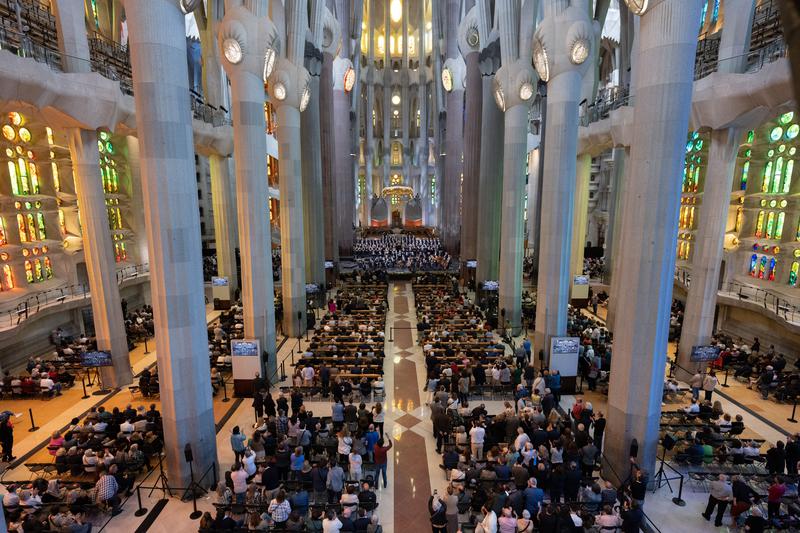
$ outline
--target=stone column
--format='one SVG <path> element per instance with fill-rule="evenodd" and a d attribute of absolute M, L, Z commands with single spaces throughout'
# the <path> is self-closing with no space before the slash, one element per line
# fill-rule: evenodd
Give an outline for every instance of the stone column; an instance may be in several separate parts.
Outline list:
<path fill-rule="evenodd" d="M 626 284 L 618 296 L 616 321 L 626 326 L 615 330 L 609 394 L 608 423 L 603 452 L 623 480 L 630 471 L 628 457 L 631 440 L 636 437 L 639 445 L 638 463 L 652 476 L 655 467 L 672 293 L 681 184 L 679 179 L 664 179 L 664 176 L 679 176 L 682 168 L 692 92 L 694 56 L 701 4 L 693 0 L 662 0 L 653 2 L 641 18 L 638 63 L 644 70 L 636 74 L 637 86 L 632 137 L 635 141 L 628 164 L 631 184 L 626 184 L 618 269 L 615 274 Z"/>
<path fill-rule="evenodd" d="M 538 246 L 536 240 L 537 234 L 539 206 L 539 181 L 541 158 L 541 145 L 529 153 L 528 164 L 527 207 L 527 250 L 535 250 Z"/>
<path fill-rule="evenodd" d="M 338 205 L 337 189 L 338 183 L 336 169 L 336 155 L 335 141 L 337 134 L 334 127 L 337 110 L 337 106 L 334 100 L 333 57 L 330 53 L 324 52 L 320 80 L 319 104 L 322 169 L 323 194 L 324 230 L 325 234 L 324 259 L 339 262 L 339 242 L 340 232 L 336 210 Z M 350 126 L 349 113 L 342 120 L 343 125 Z M 349 150 L 345 148 L 342 157 L 348 157 L 344 161 L 349 161 Z M 353 208 L 350 204 L 348 212 L 352 215 Z M 323 282 L 325 278 L 324 263 L 323 265 Z M 346 94 L 340 89 L 340 96 Z"/>
<path fill-rule="evenodd" d="M 280 174 L 282 273 L 283 328 L 286 335 L 296 337 L 306 330 L 306 309 L 305 286 L 306 282 L 303 207 L 303 189 L 301 155 L 301 130 L 300 103 L 303 92 L 308 90 L 308 73 L 299 63 L 302 59 L 302 50 L 290 49 L 289 57 L 299 62 L 294 64 L 290 59 L 281 58 L 271 79 L 270 89 L 272 98 L 276 106 L 279 127 L 277 133 L 279 148 L 279 170 Z M 287 24 L 292 30 L 286 33 L 299 31 L 299 26 Z M 283 87 L 284 92 L 276 94 L 276 88 Z M 301 7 L 295 4 L 294 8 Z"/>
<path fill-rule="evenodd" d="M 117 388 L 132 383 L 132 374 L 116 273 L 116 268 L 105 200 L 100 174 L 97 132 L 71 128 L 68 132 L 70 154 L 72 159 L 76 191 L 80 209 L 83 249 L 87 268 L 93 315 L 98 347 L 102 351 L 109 351 L 112 357 L 113 367 L 101 367 L 101 375 L 104 385 Z"/>
<path fill-rule="evenodd" d="M 149 246 L 152 301 L 156 334 L 155 341 L 160 379 L 160 394 L 164 433 L 167 474 L 171 485 L 187 487 L 190 481 L 189 466 L 183 457 L 184 445 L 192 444 L 195 471 L 204 472 L 216 459 L 216 444 L 203 288 L 201 244 L 188 81 L 184 16 L 175 0 L 125 0 L 129 32 L 135 99 L 147 236 Z"/>
<path fill-rule="evenodd" d="M 478 220 L 475 214 L 478 210 L 479 197 L 478 188 L 481 155 L 482 107 L 483 100 L 482 91 L 482 82 L 480 68 L 480 55 L 476 50 L 466 55 L 466 94 L 465 110 L 463 179 L 462 186 L 461 249 L 460 255 L 462 260 L 471 260 L 477 258 L 477 232 Z"/>
<path fill-rule="evenodd" d="M 54 0 L 52 4 L 56 17 L 59 51 L 62 55 L 62 66 L 65 72 L 75 73 L 82 72 L 91 72 L 90 55 L 86 25 L 84 0 Z"/>
<path fill-rule="evenodd" d="M 620 147 L 613 149 L 613 154 L 614 168 L 610 178 L 610 192 L 608 210 L 608 219 L 606 227 L 605 244 L 604 250 L 605 274 L 604 278 L 605 283 L 611 285 L 613 278 L 614 259 L 618 246 L 618 241 L 617 237 L 618 233 L 619 223 L 621 219 L 621 192 L 624 180 L 625 163 L 628 149 Z"/>
<path fill-rule="evenodd" d="M 723 130 L 712 130 L 711 135 L 705 183 L 702 196 L 702 204 L 699 211 L 700 221 L 697 225 L 696 242 L 692 258 L 692 271 L 691 285 L 687 297 L 682 332 L 679 344 L 679 366 L 692 371 L 697 365 L 690 361 L 692 347 L 709 344 L 713 330 L 721 263 L 724 251 L 723 246 L 731 197 L 732 183 L 742 132 L 737 127 Z M 678 379 L 688 380 L 691 376 L 679 369 Z"/>
<path fill-rule="evenodd" d="M 540 225 L 535 346 L 537 352 L 543 349 L 549 361 L 549 346 L 551 337 L 565 335 L 570 285 L 570 268 L 571 242 L 573 234 L 574 190 L 576 179 L 578 112 L 582 80 L 596 52 L 597 43 L 589 37 L 593 34 L 592 23 L 586 12 L 561 0 L 550 0 L 545 5 L 545 18 L 538 28 L 534 41 L 543 45 L 547 51 L 547 72 L 538 71 L 547 83 L 547 94 L 543 172 Z M 589 50 L 582 62 L 573 62 L 571 46 L 582 39 Z"/>
<path fill-rule="evenodd" d="M 307 107 L 301 115 L 301 135 L 303 191 L 303 208 L 305 235 L 305 260 L 306 282 L 324 286 L 325 276 L 324 262 L 325 258 L 325 236 L 321 142 L 320 119 L 320 76 L 321 62 L 318 57 L 310 57 L 306 55 L 305 61 L 306 67 L 311 74 L 309 83 L 310 97 Z M 315 49 L 313 56 L 317 55 Z"/>
<path fill-rule="evenodd" d="M 493 91 L 495 73 L 500 64 L 499 43 L 495 41 L 481 52 L 482 90 L 482 104 L 480 160 L 478 187 L 477 264 L 476 279 L 479 283 L 488 280 L 497 281 L 499 274 L 500 246 L 500 222 L 502 191 L 503 161 L 504 149 L 503 136 L 504 123 L 503 114 L 494 101 Z"/>
<path fill-rule="evenodd" d="M 359 124 L 350 120 L 351 96 L 344 89 L 344 74 L 350 66 L 349 60 L 338 57 L 333 61 L 334 73 L 340 73 L 340 76 L 334 74 L 332 81 L 332 114 L 329 134 L 333 152 L 334 164 L 333 170 L 335 178 L 333 199 L 334 205 L 330 206 L 337 234 L 334 260 L 338 260 L 339 252 L 346 256 L 352 255 L 353 233 L 353 212 L 355 208 L 356 181 L 358 174 L 353 172 L 354 168 L 359 171 L 358 158 L 352 156 L 353 148 L 351 136 L 340 134 L 340 129 L 346 127 L 354 128 L 357 132 Z M 325 135 L 324 122 L 323 120 L 323 135 Z M 324 105 L 321 99 L 320 107 Z M 360 105 L 360 98 L 356 101 Z M 355 84 L 353 90 L 357 90 Z"/>
<path fill-rule="evenodd" d="M 724 14 L 724 23 L 718 51 L 718 57 L 720 61 L 718 65 L 718 71 L 726 73 L 743 73 L 747 65 L 747 55 L 749 51 L 756 0 L 726 0 Z"/>
<path fill-rule="evenodd" d="M 264 50 L 274 47 L 275 30 L 264 15 L 259 16 L 257 6 L 247 7 L 240 5 L 227 11 L 219 29 L 219 44 L 223 47 L 226 40 L 236 39 L 244 52 L 239 62 L 233 62 L 226 57 L 222 62 L 231 82 L 231 94 L 233 115 L 237 213 L 242 278 L 241 287 L 245 337 L 259 340 L 262 352 L 266 352 L 268 370 L 265 374 L 265 360 L 261 361 L 261 374 L 271 378 L 276 368 L 276 341 L 274 309 L 271 242 L 269 215 L 266 148 L 266 123 L 264 111 Z"/>
<path fill-rule="evenodd" d="M 570 286 L 572 277 L 583 273 L 584 250 L 586 242 L 586 236 L 588 215 L 589 185 L 591 174 L 591 166 L 592 158 L 590 154 L 580 154 L 577 158 L 576 168 L 574 209 L 571 258 L 571 275 L 569 279 Z"/>
<path fill-rule="evenodd" d="M 456 86 L 452 91 L 446 94 L 446 104 L 447 112 L 446 117 L 444 147 L 444 179 L 439 185 L 441 189 L 441 221 L 440 225 L 443 247 L 452 255 L 458 255 L 459 250 L 461 215 L 461 178 L 463 171 L 462 153 L 463 149 L 463 129 L 464 89 Z"/>
<path fill-rule="evenodd" d="M 135 241 L 136 255 L 140 263 L 149 263 L 149 256 L 148 245 L 146 237 L 146 231 L 140 162 L 139 140 L 133 136 L 126 136 L 126 157 L 130 174 L 131 188 L 131 224 L 136 237 Z M 149 297 L 149 291 L 145 291 L 145 298 Z"/>
<path fill-rule="evenodd" d="M 227 277 L 232 291 L 240 285 L 237 274 L 235 254 L 236 245 L 235 212 L 236 207 L 232 188 L 229 163 L 229 158 L 216 155 L 210 155 L 209 159 L 212 193 L 216 253 L 217 263 L 217 271 L 219 276 Z"/>

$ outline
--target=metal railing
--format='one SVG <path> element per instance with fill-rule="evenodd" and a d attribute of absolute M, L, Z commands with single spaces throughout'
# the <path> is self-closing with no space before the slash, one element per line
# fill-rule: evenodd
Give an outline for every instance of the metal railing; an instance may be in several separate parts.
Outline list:
<path fill-rule="evenodd" d="M 761 306 L 766 310 L 772 312 L 777 316 L 791 323 L 800 323 L 800 307 L 780 293 L 737 281 L 731 281 L 723 286 L 719 292 L 729 297 L 735 297 L 741 301 L 747 301 Z"/>
<path fill-rule="evenodd" d="M 14 328 L 43 310 L 66 303 L 89 299 L 91 295 L 88 285 L 76 284 L 34 293 L 21 302 L 10 308 L 0 309 L 0 331 Z M 116 274 L 118 284 L 149 274 L 149 264 L 140 264 L 118 270 Z"/>
<path fill-rule="evenodd" d="M 674 275 L 675 281 L 676 281 L 685 288 L 688 289 L 691 283 L 691 269 L 686 267 L 676 266 Z"/>
<path fill-rule="evenodd" d="M 741 62 L 742 64 L 730 69 L 733 72 L 751 73 L 759 71 L 766 64 L 771 63 L 787 55 L 788 49 L 783 38 L 779 38 L 765 44 L 757 49 L 750 50 L 748 53 L 725 58 L 710 58 L 705 61 L 698 61 L 695 66 L 694 80 L 699 80 L 719 70 L 721 65 Z"/>
<path fill-rule="evenodd" d="M 633 104 L 633 98 L 629 92 L 629 87 L 625 86 L 620 86 L 602 90 L 596 100 L 590 104 L 585 103 L 581 106 L 580 117 L 581 126 L 587 126 L 592 123 L 596 122 L 609 117 L 610 112 L 621 107 Z"/>

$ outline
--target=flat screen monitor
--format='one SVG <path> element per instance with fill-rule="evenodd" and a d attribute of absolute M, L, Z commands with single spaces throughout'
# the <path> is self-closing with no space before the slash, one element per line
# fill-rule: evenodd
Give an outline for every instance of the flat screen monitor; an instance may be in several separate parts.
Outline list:
<path fill-rule="evenodd" d="M 259 356 L 260 352 L 259 344 L 258 340 L 239 339 L 231 341 L 231 356 L 236 357 L 255 357 Z"/>
<path fill-rule="evenodd" d="M 229 282 L 227 277 L 215 277 L 212 277 L 211 284 L 216 287 L 228 286 Z"/>
<path fill-rule="evenodd" d="M 721 350 L 718 346 L 693 346 L 690 358 L 691 362 L 708 362 L 715 361 L 719 357 Z"/>
<path fill-rule="evenodd" d="M 101 351 L 95 351 L 93 352 L 86 352 L 81 355 L 82 361 L 82 365 L 85 367 L 101 367 L 112 366 L 111 354 L 109 352 Z"/>
<path fill-rule="evenodd" d="M 466 263 L 466 267 L 469 268 L 477 268 L 477 260 L 467 260 Z"/>

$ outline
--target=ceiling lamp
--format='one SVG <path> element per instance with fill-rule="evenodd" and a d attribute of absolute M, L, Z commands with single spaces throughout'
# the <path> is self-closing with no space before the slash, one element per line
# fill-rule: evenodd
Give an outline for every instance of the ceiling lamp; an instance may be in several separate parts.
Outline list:
<path fill-rule="evenodd" d="M 549 81 L 549 64 L 546 49 L 539 38 L 535 42 L 533 52 L 533 59 L 536 70 L 541 80 L 545 82 Z"/>
<path fill-rule="evenodd" d="M 636 15 L 640 16 L 644 14 L 647 9 L 648 5 L 648 0 L 624 0 L 630 10 Z"/>
<path fill-rule="evenodd" d="M 392 21 L 396 23 L 400 21 L 402 17 L 402 4 L 401 0 L 392 0 L 390 6 L 390 16 Z"/>
<path fill-rule="evenodd" d="M 350 92 L 354 86 L 355 80 L 356 78 L 354 69 L 350 66 L 345 73 L 344 78 L 344 88 L 346 92 Z"/>
<path fill-rule="evenodd" d="M 442 83 L 444 88 L 447 92 L 451 92 L 453 89 L 453 78 L 451 70 L 447 66 L 442 71 Z"/>
<path fill-rule="evenodd" d="M 310 101 L 311 94 L 310 89 L 308 85 L 306 85 L 303 90 L 300 101 L 300 112 L 305 111 Z"/>
<path fill-rule="evenodd" d="M 281 101 L 285 100 L 286 96 L 286 88 L 284 84 L 279 82 L 274 85 L 273 90 L 275 96 L 277 100 Z"/>
<path fill-rule="evenodd" d="M 588 40 L 584 38 L 579 38 L 574 41 L 570 50 L 570 59 L 573 64 L 578 65 L 582 64 L 588 57 L 590 48 L 590 44 Z"/>
<path fill-rule="evenodd" d="M 232 37 L 228 37 L 223 40 L 222 47 L 225 58 L 232 64 L 237 64 L 241 62 L 243 57 L 242 47 L 238 40 Z"/>
<path fill-rule="evenodd" d="M 272 48 L 268 48 L 265 54 L 264 66 L 263 75 L 263 80 L 266 82 L 272 73 L 274 69 L 275 62 L 276 58 L 276 51 Z"/>
<path fill-rule="evenodd" d="M 475 48 L 479 46 L 480 40 L 478 29 L 474 27 L 470 27 L 467 32 L 466 39 L 469 46 Z"/>
<path fill-rule="evenodd" d="M 519 93 L 520 99 L 524 101 L 528 101 L 533 96 L 534 90 L 532 83 L 526 82 L 521 85 Z"/>
<path fill-rule="evenodd" d="M 396 106 L 400 104 L 401 102 L 401 98 L 399 94 L 394 94 L 391 98 L 391 100 L 392 104 Z"/>
<path fill-rule="evenodd" d="M 501 85 L 495 78 L 494 89 L 494 97 L 497 105 L 501 111 L 505 112 L 505 102 L 504 93 Z"/>

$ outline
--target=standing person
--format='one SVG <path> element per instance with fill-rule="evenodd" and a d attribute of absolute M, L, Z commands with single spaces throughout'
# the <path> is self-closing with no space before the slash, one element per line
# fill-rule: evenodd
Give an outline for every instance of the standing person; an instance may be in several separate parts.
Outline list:
<path fill-rule="evenodd" d="M 256 420 L 256 424 L 263 419 L 264 411 L 264 399 L 260 391 L 256 390 L 253 395 L 253 399 L 252 406 L 255 411 Z"/>
<path fill-rule="evenodd" d="M 473 426 L 469 432 L 471 447 L 472 457 L 477 460 L 482 460 L 483 456 L 483 448 L 485 436 L 485 430 L 478 421 L 473 421 Z"/>
<path fill-rule="evenodd" d="M 340 499 L 344 484 L 345 475 L 343 470 L 335 460 L 331 458 L 326 480 L 326 486 L 328 494 L 328 503 L 333 504 L 338 503 Z"/>
<path fill-rule="evenodd" d="M 429 499 L 428 505 L 430 516 L 430 520 L 432 528 L 432 533 L 447 533 L 447 518 L 446 513 L 447 507 L 445 502 L 437 495 L 437 491 L 435 489 L 433 494 Z"/>
<path fill-rule="evenodd" d="M 349 455 L 348 459 L 349 461 L 349 472 L 351 480 L 360 481 L 362 476 L 362 469 L 363 459 L 361 455 L 355 451 L 352 451 Z"/>
<path fill-rule="evenodd" d="M 605 427 L 607 422 L 602 412 L 598 412 L 593 418 L 592 424 L 593 426 L 593 439 L 595 444 L 598 448 L 602 450 L 602 446 Z"/>
<path fill-rule="evenodd" d="M 277 416 L 276 404 L 270 393 L 268 392 L 263 394 L 263 398 L 264 412 L 267 417 L 273 418 Z"/>
<path fill-rule="evenodd" d="M 328 510 L 325 518 L 322 522 L 322 528 L 323 533 L 339 533 L 343 526 L 342 522 L 338 518 L 335 510 Z"/>
<path fill-rule="evenodd" d="M 11 417 L 11 412 L 6 413 L 6 418 L 0 422 L 0 446 L 2 446 L 2 461 L 7 462 L 11 462 L 17 458 L 12 455 L 13 443 L 13 423 Z"/>
<path fill-rule="evenodd" d="M 771 521 L 780 517 L 780 511 L 781 501 L 786 491 L 786 486 L 778 476 L 774 476 L 773 481 L 768 490 L 768 520 Z"/>
<path fill-rule="evenodd" d="M 381 403 L 377 403 L 372 407 L 373 422 L 375 426 L 378 431 L 380 437 L 383 437 L 384 433 L 384 427 L 385 413 L 383 410 Z"/>
<path fill-rule="evenodd" d="M 387 434 L 385 438 L 389 445 L 384 445 L 384 438 L 382 437 L 378 440 L 374 448 L 374 461 L 376 469 L 375 480 L 376 486 L 379 487 L 380 483 L 380 479 L 379 475 L 383 477 L 384 488 L 388 487 L 387 478 L 387 465 L 388 463 L 387 458 L 388 450 L 392 448 L 393 445 Z"/>
<path fill-rule="evenodd" d="M 702 387 L 704 391 L 706 401 L 711 401 L 712 395 L 714 390 L 718 383 L 715 372 L 712 370 L 710 370 L 703 380 Z"/>
<path fill-rule="evenodd" d="M 594 294 L 591 299 L 591 301 L 592 311 L 595 316 L 597 316 L 597 312 L 599 300 L 597 294 Z"/>
<path fill-rule="evenodd" d="M 699 392 L 703 384 L 703 377 L 699 370 L 692 376 L 689 381 L 689 385 L 691 389 L 692 393 L 692 398 L 698 401 L 699 397 Z"/>
<path fill-rule="evenodd" d="M 235 461 L 240 461 L 244 456 L 246 436 L 241 432 L 239 426 L 235 426 L 232 430 L 232 433 L 230 439 L 232 449 L 235 455 Z"/>
<path fill-rule="evenodd" d="M 787 437 L 787 443 L 785 447 L 785 456 L 787 473 L 790 475 L 796 475 L 798 472 L 798 461 L 800 461 L 800 435 L 794 434 Z"/>
<path fill-rule="evenodd" d="M 236 503 L 242 505 L 246 503 L 247 483 L 248 475 L 242 464 L 238 462 L 233 465 L 231 476 L 231 480 L 233 484 L 233 491 Z"/>
<path fill-rule="evenodd" d="M 715 523 L 715 527 L 720 527 L 722 524 L 722 518 L 729 502 L 733 500 L 733 495 L 731 485 L 727 483 L 727 476 L 724 474 L 720 474 L 717 480 L 713 481 L 710 485 L 710 491 L 708 503 L 706 508 L 702 515 L 709 522 L 716 506 L 717 509 Z"/>

